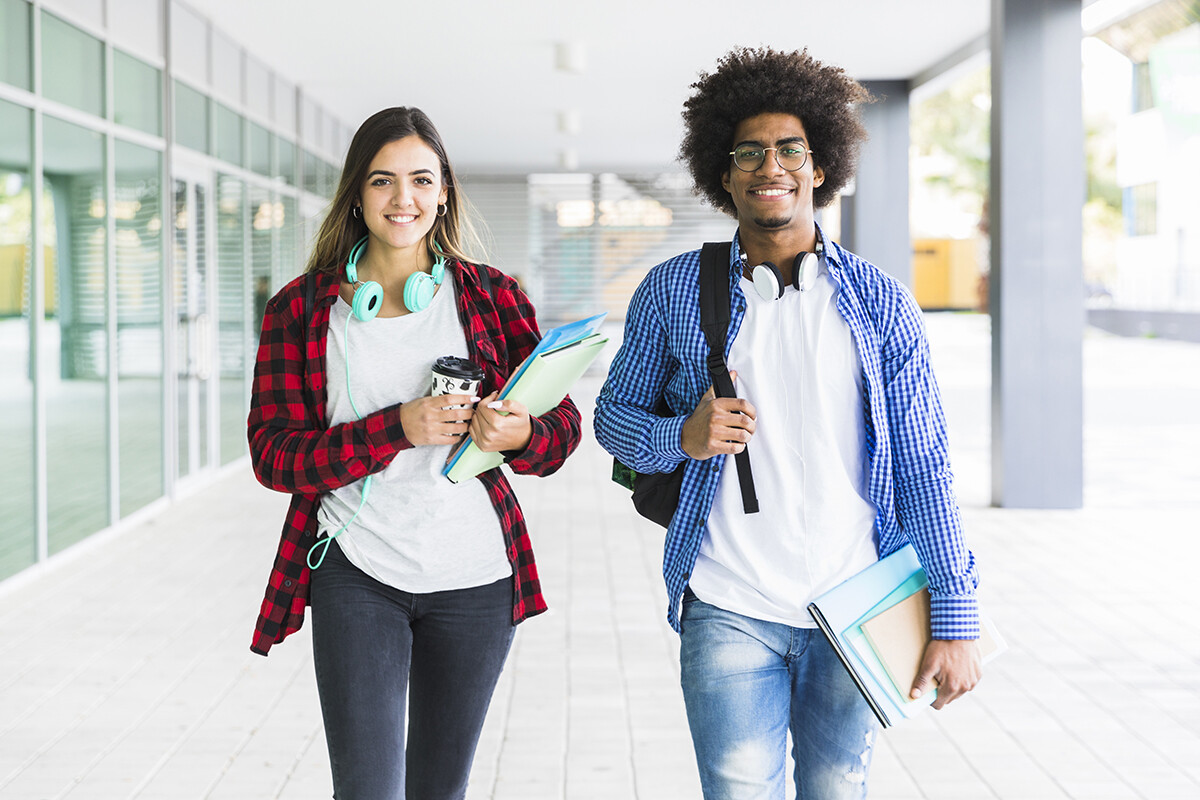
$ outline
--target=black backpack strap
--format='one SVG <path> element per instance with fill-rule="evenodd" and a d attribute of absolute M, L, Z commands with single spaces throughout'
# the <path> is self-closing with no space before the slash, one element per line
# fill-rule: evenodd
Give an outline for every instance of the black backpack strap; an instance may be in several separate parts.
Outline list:
<path fill-rule="evenodd" d="M 705 243 L 701 251 L 699 281 L 699 297 L 701 326 L 709 347 L 707 366 L 712 378 L 716 397 L 735 398 L 736 394 L 724 357 L 725 342 L 730 321 L 730 304 L 728 268 L 731 251 L 731 242 L 719 243 Z M 748 515 L 759 511 L 747 446 L 735 457 L 744 510 Z"/>

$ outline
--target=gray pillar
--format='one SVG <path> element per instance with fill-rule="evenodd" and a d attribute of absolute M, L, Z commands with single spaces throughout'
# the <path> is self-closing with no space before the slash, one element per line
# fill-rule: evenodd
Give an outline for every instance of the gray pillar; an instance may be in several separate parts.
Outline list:
<path fill-rule="evenodd" d="M 911 286 L 911 249 L 909 223 L 909 93 L 906 81 L 864 81 L 863 85 L 878 98 L 877 102 L 863 106 L 863 121 L 870 137 L 863 146 L 855 179 L 855 194 L 844 198 L 842 208 L 843 241 L 850 250 Z"/>
<path fill-rule="evenodd" d="M 992 504 L 1020 508 L 1077 508 L 1082 506 L 1082 330 L 1084 325 L 1081 214 L 1085 184 L 1081 101 L 1080 0 L 993 0 L 991 33 L 992 137 L 990 216 L 991 236 L 990 305 L 992 328 Z"/>

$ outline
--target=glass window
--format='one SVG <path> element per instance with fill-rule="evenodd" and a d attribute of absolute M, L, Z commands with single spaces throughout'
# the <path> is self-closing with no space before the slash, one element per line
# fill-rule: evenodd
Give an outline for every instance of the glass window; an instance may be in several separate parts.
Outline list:
<path fill-rule="evenodd" d="M 321 161 L 321 173 L 322 179 L 319 188 L 319 194 L 324 197 L 332 197 L 336 190 L 337 184 L 340 178 L 340 172 L 339 167 L 328 162 Z"/>
<path fill-rule="evenodd" d="M 276 141 L 278 162 L 275 177 L 282 177 L 289 185 L 296 186 L 296 148 L 294 144 L 286 139 L 277 136 Z"/>
<path fill-rule="evenodd" d="M 161 101 L 161 72 L 156 68 L 118 50 L 114 54 L 114 79 L 115 83 L 114 122 L 156 135 L 161 135 L 162 106 Z"/>
<path fill-rule="evenodd" d="M 319 172 L 320 166 L 322 162 L 312 153 L 307 151 L 303 151 L 303 177 L 304 189 L 309 192 L 316 194 L 320 193 L 321 178 Z"/>
<path fill-rule="evenodd" d="M 249 328 L 247 316 L 248 296 L 245 244 L 245 201 L 242 181 L 228 175 L 219 175 L 217 187 L 217 311 L 219 374 L 219 417 L 220 463 L 225 464 L 246 454 L 247 446 L 245 421 L 248 411 L 248 388 L 246 384 L 246 355 L 248 351 L 247 332 Z"/>
<path fill-rule="evenodd" d="M 0 150 L 0 463 L 4 464 L 4 490 L 0 495 L 0 567 L 0 581 L 32 564 L 36 557 L 35 522 L 33 404 L 30 355 L 30 302 L 33 272 L 31 187 L 30 182 L 31 144 L 31 111 L 0 100 L 0 130 L 5 130 L 5 145 Z"/>
<path fill-rule="evenodd" d="M 24 0 L 0 0 L 0 80 L 26 90 L 31 90 L 31 6 Z"/>
<path fill-rule="evenodd" d="M 1158 183 L 1146 183 L 1130 187 L 1127 191 L 1129 200 L 1126 213 L 1128 224 L 1128 236 L 1148 236 L 1156 234 L 1158 217 L 1157 206 Z"/>
<path fill-rule="evenodd" d="M 115 179 L 113 210 L 115 224 L 118 405 L 120 500 L 119 516 L 124 517 L 164 494 L 163 472 L 163 284 L 161 182 L 161 153 L 117 140 L 115 144 Z"/>
<path fill-rule="evenodd" d="M 174 84 L 175 100 L 175 115 L 174 119 L 176 142 L 181 145 L 203 153 L 210 153 L 209 140 L 209 100 L 205 95 L 176 80 Z"/>
<path fill-rule="evenodd" d="M 243 123 L 243 118 L 231 109 L 219 103 L 214 103 L 216 122 L 216 141 L 215 156 L 229 163 L 243 167 L 243 143 L 242 139 Z"/>
<path fill-rule="evenodd" d="M 257 173 L 268 177 L 272 174 L 271 165 L 271 150 L 272 136 L 267 129 L 253 122 L 248 122 L 250 151 L 250 168 Z"/>
<path fill-rule="evenodd" d="M 304 264 L 300 263 L 299 244 L 301 232 L 296 199 L 287 195 L 277 198 L 276 208 L 277 212 L 276 224 L 279 230 L 279 245 L 275 252 L 275 258 L 272 268 L 272 289 L 276 291 L 303 271 Z"/>
<path fill-rule="evenodd" d="M 105 82 L 103 45 L 98 39 L 48 13 L 42 12 L 42 69 L 43 93 L 46 97 L 98 116 L 104 116 L 104 88 Z"/>
<path fill-rule="evenodd" d="M 173 285 L 174 307 L 179 313 L 176 339 L 178 366 L 177 417 L 178 475 L 184 477 L 210 465 L 208 416 L 212 358 L 211 316 L 208 300 L 209 279 L 207 238 L 208 228 L 207 187 L 203 184 L 177 180 L 174 185 L 173 238 L 176 266 Z"/>
<path fill-rule="evenodd" d="M 104 142 L 102 134 L 46 116 L 44 123 L 44 195 L 46 207 L 42 219 L 48 273 L 39 361 L 39 380 L 46 399 L 49 548 L 51 555 L 109 524 L 108 457 L 106 281 L 106 220 L 108 212 L 105 191 Z"/>
<path fill-rule="evenodd" d="M 278 214 L 276 205 L 267 189 L 252 185 L 249 188 L 249 206 L 251 214 L 251 277 L 253 316 L 250 327 L 248 343 L 257 342 L 261 328 L 266 304 L 273 293 L 271 289 L 271 278 L 273 258 L 273 244 Z M 251 359 L 255 353 L 252 345 L 246 352 Z"/>

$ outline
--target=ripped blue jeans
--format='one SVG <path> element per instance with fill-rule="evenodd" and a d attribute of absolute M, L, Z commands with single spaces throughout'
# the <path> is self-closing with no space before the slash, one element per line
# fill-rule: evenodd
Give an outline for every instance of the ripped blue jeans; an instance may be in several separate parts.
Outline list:
<path fill-rule="evenodd" d="M 789 728 L 792 734 L 797 800 L 859 800 L 866 797 L 868 772 L 879 725 L 823 635 L 818 630 L 756 620 L 703 603 L 688 590 L 684 595 L 681 642 L 681 682 L 705 800 L 783 800 L 785 793 L 786 742 Z"/>

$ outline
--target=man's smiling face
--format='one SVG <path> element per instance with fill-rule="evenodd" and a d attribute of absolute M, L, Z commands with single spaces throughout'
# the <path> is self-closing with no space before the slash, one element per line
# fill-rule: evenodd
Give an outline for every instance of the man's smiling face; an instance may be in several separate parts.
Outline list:
<path fill-rule="evenodd" d="M 729 169 L 722 175 L 722 184 L 731 196 L 741 226 L 753 225 L 764 231 L 776 231 L 798 226 L 811 227 L 813 216 L 813 189 L 824 181 L 824 175 L 810 154 L 800 169 L 789 171 L 779 165 L 778 148 L 797 148 L 807 150 L 809 146 L 808 136 L 799 118 L 789 114 L 770 112 L 744 119 L 735 130 L 731 150 L 747 145 L 770 149 L 766 151 L 762 164 L 749 173 L 735 166 L 731 156 Z"/>

